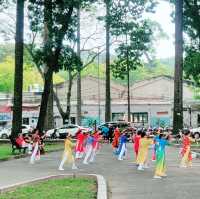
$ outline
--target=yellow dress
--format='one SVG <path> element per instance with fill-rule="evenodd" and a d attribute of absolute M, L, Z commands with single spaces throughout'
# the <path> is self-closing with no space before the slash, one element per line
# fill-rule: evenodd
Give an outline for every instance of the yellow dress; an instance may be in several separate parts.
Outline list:
<path fill-rule="evenodd" d="M 67 161 L 70 162 L 74 162 L 74 160 L 73 151 L 72 151 L 74 146 L 76 145 L 72 143 L 70 139 L 66 139 L 65 142 L 65 146 L 64 150 L 63 157 L 66 156 L 67 156 Z"/>
<path fill-rule="evenodd" d="M 139 150 L 136 163 L 139 164 L 144 164 L 147 159 L 148 153 L 148 147 L 153 144 L 153 140 L 151 139 L 145 138 L 141 138 L 140 141 L 139 146 Z"/>

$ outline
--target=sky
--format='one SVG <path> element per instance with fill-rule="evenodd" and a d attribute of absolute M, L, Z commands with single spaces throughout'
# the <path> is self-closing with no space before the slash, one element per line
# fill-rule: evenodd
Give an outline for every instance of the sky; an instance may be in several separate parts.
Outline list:
<path fill-rule="evenodd" d="M 173 9 L 171 5 L 167 2 L 163 0 L 160 0 L 159 4 L 157 5 L 156 12 L 153 14 L 149 14 L 148 17 L 152 20 L 154 20 L 158 22 L 161 26 L 163 30 L 168 36 L 168 38 L 162 39 L 157 41 L 155 45 L 156 47 L 156 57 L 159 58 L 164 58 L 173 57 L 174 55 L 174 24 L 172 23 L 170 15 Z M 84 38 L 88 34 L 89 34 L 97 28 L 98 29 L 98 39 L 94 40 L 90 40 L 86 46 L 90 46 L 90 47 L 94 45 L 94 43 L 97 45 L 101 45 L 104 41 L 105 32 L 102 28 L 104 24 L 99 24 L 99 22 L 95 22 L 98 24 L 96 24 L 91 21 L 90 21 L 85 25 L 84 26 L 85 31 L 82 31 L 82 37 Z M 7 17 L 4 15 L 0 13 L 0 21 L 6 23 L 7 25 L 8 30 L 9 28 L 9 24 L 7 21 Z M 4 43 L 4 38 L 0 35 L 0 43 Z M 14 12 L 12 16 L 15 16 Z M 87 30 L 86 26 L 87 27 L 89 28 Z M 89 22 L 89 26 L 87 25 Z M 14 42 L 14 40 L 11 41 Z"/>
<path fill-rule="evenodd" d="M 156 55 L 160 58 L 165 58 L 174 56 L 175 52 L 174 47 L 174 42 L 175 26 L 173 22 L 172 24 L 172 20 L 170 16 L 170 15 L 173 9 L 173 8 L 169 3 L 162 0 L 161 0 L 158 6 L 157 5 L 156 13 L 151 15 L 151 19 L 152 19 L 158 22 L 161 26 L 165 33 L 167 33 L 168 37 L 169 37 L 168 39 L 164 39 L 160 41 L 157 42 Z"/>

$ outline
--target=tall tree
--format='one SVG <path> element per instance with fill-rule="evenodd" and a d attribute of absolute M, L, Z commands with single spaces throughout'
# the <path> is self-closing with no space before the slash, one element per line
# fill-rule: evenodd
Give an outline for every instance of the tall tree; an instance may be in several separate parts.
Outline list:
<path fill-rule="evenodd" d="M 81 125 L 81 103 L 82 105 L 81 98 L 81 68 L 78 68 L 77 81 L 77 124 L 80 125 Z M 78 7 L 77 12 L 77 19 L 78 23 L 77 24 L 77 54 L 80 58 L 81 57 L 80 42 L 81 41 L 80 34 L 80 7 Z"/>
<path fill-rule="evenodd" d="M 106 90 L 105 88 L 106 93 L 105 100 L 105 122 L 107 122 L 111 121 L 111 101 L 110 84 L 110 12 L 111 0 L 105 0 L 106 10 Z"/>
<path fill-rule="evenodd" d="M 74 1 L 62 0 L 58 1 L 44 0 L 31 0 L 29 5 L 29 9 L 31 16 L 30 18 L 32 30 L 36 30 L 41 28 L 42 21 L 47 24 L 48 35 L 48 39 L 46 43 L 43 48 L 43 62 L 45 66 L 44 73 L 44 89 L 43 91 L 37 128 L 42 131 L 44 127 L 44 122 L 46 114 L 48 99 L 50 91 L 50 87 L 52 79 L 53 72 L 57 72 L 60 68 L 59 63 L 59 56 L 60 56 L 63 44 L 63 41 L 65 38 L 70 39 L 74 38 L 75 27 L 77 20 L 77 16 L 74 10 L 80 6 L 84 6 L 89 3 L 93 2 L 93 0 L 84 0 L 80 1 L 72 0 Z"/>
<path fill-rule="evenodd" d="M 16 9 L 16 27 L 15 46 L 15 68 L 14 87 L 14 98 L 13 111 L 12 130 L 12 136 L 15 137 L 21 132 L 22 118 L 22 102 L 23 82 L 23 53 L 24 27 L 24 0 L 17 0 Z"/>
<path fill-rule="evenodd" d="M 173 120 L 173 129 L 174 133 L 178 133 L 179 129 L 182 129 L 183 127 L 183 87 L 182 83 L 183 69 L 183 0 L 176 0 L 175 5 L 175 63 L 174 82 L 174 101 Z"/>
<path fill-rule="evenodd" d="M 152 31 L 150 27 L 151 24 L 149 20 L 142 20 L 142 15 L 147 11 L 152 12 L 155 5 L 155 1 L 145 1 L 141 0 L 136 2 L 136 1 L 131 0 L 118 1 L 117 4 L 114 0 L 111 9 L 110 21 L 111 27 L 111 34 L 118 37 L 122 37 L 122 42 L 116 50 L 117 58 L 112 65 L 112 69 L 114 76 L 122 79 L 127 78 L 127 87 L 128 121 L 130 122 L 131 118 L 130 95 L 130 70 L 136 69 L 137 67 L 142 65 L 142 55 L 148 52 L 152 37 Z"/>

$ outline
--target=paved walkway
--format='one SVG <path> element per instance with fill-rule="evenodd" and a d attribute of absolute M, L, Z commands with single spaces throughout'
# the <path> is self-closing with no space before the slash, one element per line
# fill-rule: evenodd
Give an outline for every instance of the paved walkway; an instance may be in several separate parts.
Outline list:
<path fill-rule="evenodd" d="M 166 179 L 158 180 L 151 178 L 153 177 L 154 163 L 150 162 L 150 168 L 143 172 L 137 171 L 133 163 L 133 157 L 131 143 L 129 146 L 130 153 L 127 160 L 123 161 L 119 161 L 114 157 L 112 155 L 112 151 L 109 145 L 105 144 L 100 152 L 97 156 L 95 163 L 90 165 L 82 165 L 80 161 L 78 165 L 80 169 L 76 172 L 87 173 L 95 173 L 103 175 L 108 182 L 111 199 L 189 199 L 199 199 L 200 179 L 200 160 L 194 160 L 193 168 L 189 169 L 182 169 L 178 168 L 178 149 L 172 147 L 168 147 L 167 154 L 168 177 Z M 68 165 L 65 171 L 60 172 L 57 169 L 62 152 L 55 152 L 48 155 L 42 156 L 42 160 L 34 165 L 30 165 L 28 158 L 21 159 L 4 162 L 0 162 L 0 187 L 15 183 L 49 175 L 64 173 L 71 173 L 73 172 Z"/>

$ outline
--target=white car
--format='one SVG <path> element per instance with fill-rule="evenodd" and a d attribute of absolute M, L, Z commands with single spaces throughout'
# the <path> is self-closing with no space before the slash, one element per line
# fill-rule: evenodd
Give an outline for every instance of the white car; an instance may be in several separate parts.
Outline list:
<path fill-rule="evenodd" d="M 0 130 L 0 138 L 3 139 L 8 139 L 11 134 L 11 129 L 6 128 L 2 128 L 4 129 Z"/>
<path fill-rule="evenodd" d="M 22 124 L 22 134 L 28 134 L 32 132 L 33 131 L 33 127 L 29 125 Z"/>
<path fill-rule="evenodd" d="M 3 128 L 0 132 L 0 138 L 3 139 L 8 139 L 11 134 L 11 128 Z M 32 132 L 33 130 L 33 128 L 29 125 L 22 124 L 22 134 L 28 134 Z"/>
<path fill-rule="evenodd" d="M 190 131 L 192 134 L 194 138 L 199 139 L 200 137 L 200 127 L 192 129 L 190 129 Z"/>
<path fill-rule="evenodd" d="M 84 131 L 87 131 L 88 129 L 77 125 L 71 124 L 67 125 L 62 126 L 64 127 L 53 129 L 51 129 L 46 132 L 46 137 L 49 138 L 64 138 L 66 137 L 66 133 L 70 133 L 74 138 L 76 135 L 76 134 L 78 131 L 80 129 Z"/>

